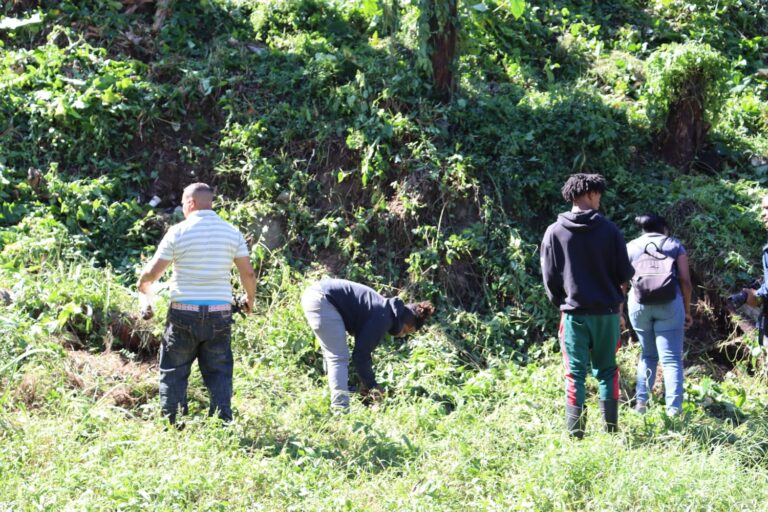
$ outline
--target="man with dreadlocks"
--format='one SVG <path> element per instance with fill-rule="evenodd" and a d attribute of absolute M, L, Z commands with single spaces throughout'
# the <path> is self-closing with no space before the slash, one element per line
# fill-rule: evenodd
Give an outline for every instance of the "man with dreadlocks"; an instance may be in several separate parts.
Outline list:
<path fill-rule="evenodd" d="M 570 176 L 560 191 L 564 199 L 572 203 L 571 211 L 559 214 L 557 221 L 547 228 L 540 249 L 543 279 L 548 299 L 561 310 L 559 334 L 565 369 L 566 385 L 566 426 L 570 434 L 579 439 L 583 437 L 586 419 L 584 406 L 586 372 L 591 361 L 592 372 L 599 382 L 600 408 L 607 432 L 616 432 L 618 423 L 618 398 L 619 374 L 616 362 L 624 298 L 623 287 L 635 273 L 629 261 L 623 236 L 617 227 L 598 212 L 601 196 L 605 189 L 605 180 L 601 175 L 578 173 Z"/>

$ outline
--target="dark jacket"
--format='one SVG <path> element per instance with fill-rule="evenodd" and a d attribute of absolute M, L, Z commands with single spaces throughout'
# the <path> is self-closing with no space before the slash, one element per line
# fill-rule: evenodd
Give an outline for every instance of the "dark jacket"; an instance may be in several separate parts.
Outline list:
<path fill-rule="evenodd" d="M 596 210 L 577 213 L 567 212 L 559 215 L 557 221 L 547 228 L 541 246 L 541 264 L 544 284 L 548 298 L 563 311 L 578 314 L 602 314 L 617 313 L 624 297 L 620 287 L 634 275 L 634 270 L 628 259 L 625 241 L 619 229 Z"/>
<path fill-rule="evenodd" d="M 370 388 L 376 385 L 372 364 L 371 353 L 386 334 L 396 335 L 402 330 L 403 322 L 412 315 L 400 298 L 385 298 L 367 286 L 350 281 L 338 279 L 325 279 L 320 282 L 321 291 L 341 315 L 347 332 L 355 337 L 355 342 L 352 355 L 356 370 L 363 383 Z"/>

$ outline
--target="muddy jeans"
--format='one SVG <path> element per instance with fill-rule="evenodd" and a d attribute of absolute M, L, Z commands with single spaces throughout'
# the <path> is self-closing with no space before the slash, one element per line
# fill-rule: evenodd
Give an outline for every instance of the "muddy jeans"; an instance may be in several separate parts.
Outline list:
<path fill-rule="evenodd" d="M 339 312 L 328 300 L 317 285 L 313 285 L 305 291 L 302 297 L 302 307 L 309 324 L 320 343 L 329 380 L 332 408 L 345 410 L 349 408 L 348 370 L 350 353 L 347 343 L 345 325 Z"/>
<path fill-rule="evenodd" d="M 217 414 L 223 421 L 230 421 L 232 417 L 231 403 L 232 391 L 233 359 L 231 348 L 231 326 L 233 322 L 231 312 L 208 312 L 206 306 L 201 306 L 201 312 L 184 311 L 169 309 L 166 328 L 160 350 L 160 383 L 159 388 L 162 413 L 174 424 L 178 413 L 187 414 L 187 386 L 192 364 L 196 358 L 205 384 L 210 394 L 210 402 L 209 415 Z"/>

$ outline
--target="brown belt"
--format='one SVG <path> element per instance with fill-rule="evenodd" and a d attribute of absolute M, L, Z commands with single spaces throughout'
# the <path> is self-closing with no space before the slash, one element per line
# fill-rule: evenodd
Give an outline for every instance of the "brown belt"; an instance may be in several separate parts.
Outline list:
<path fill-rule="evenodd" d="M 198 305 L 178 303 L 173 302 L 170 307 L 177 310 L 187 311 L 198 312 L 202 310 L 202 308 L 207 308 L 207 311 L 210 312 L 231 311 L 232 307 L 230 304 L 214 305 Z"/>

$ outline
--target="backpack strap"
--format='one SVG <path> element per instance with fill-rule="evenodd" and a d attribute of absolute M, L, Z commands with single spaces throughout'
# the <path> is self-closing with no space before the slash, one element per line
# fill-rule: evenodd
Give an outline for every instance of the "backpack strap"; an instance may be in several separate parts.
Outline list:
<path fill-rule="evenodd" d="M 663 260 L 668 257 L 661 251 L 661 247 L 663 247 L 664 243 L 663 241 L 660 248 L 655 242 L 651 241 L 652 242 L 648 242 L 644 248 L 644 253 L 658 260 Z M 653 246 L 655 249 L 655 253 L 648 251 L 648 246 Z"/>

